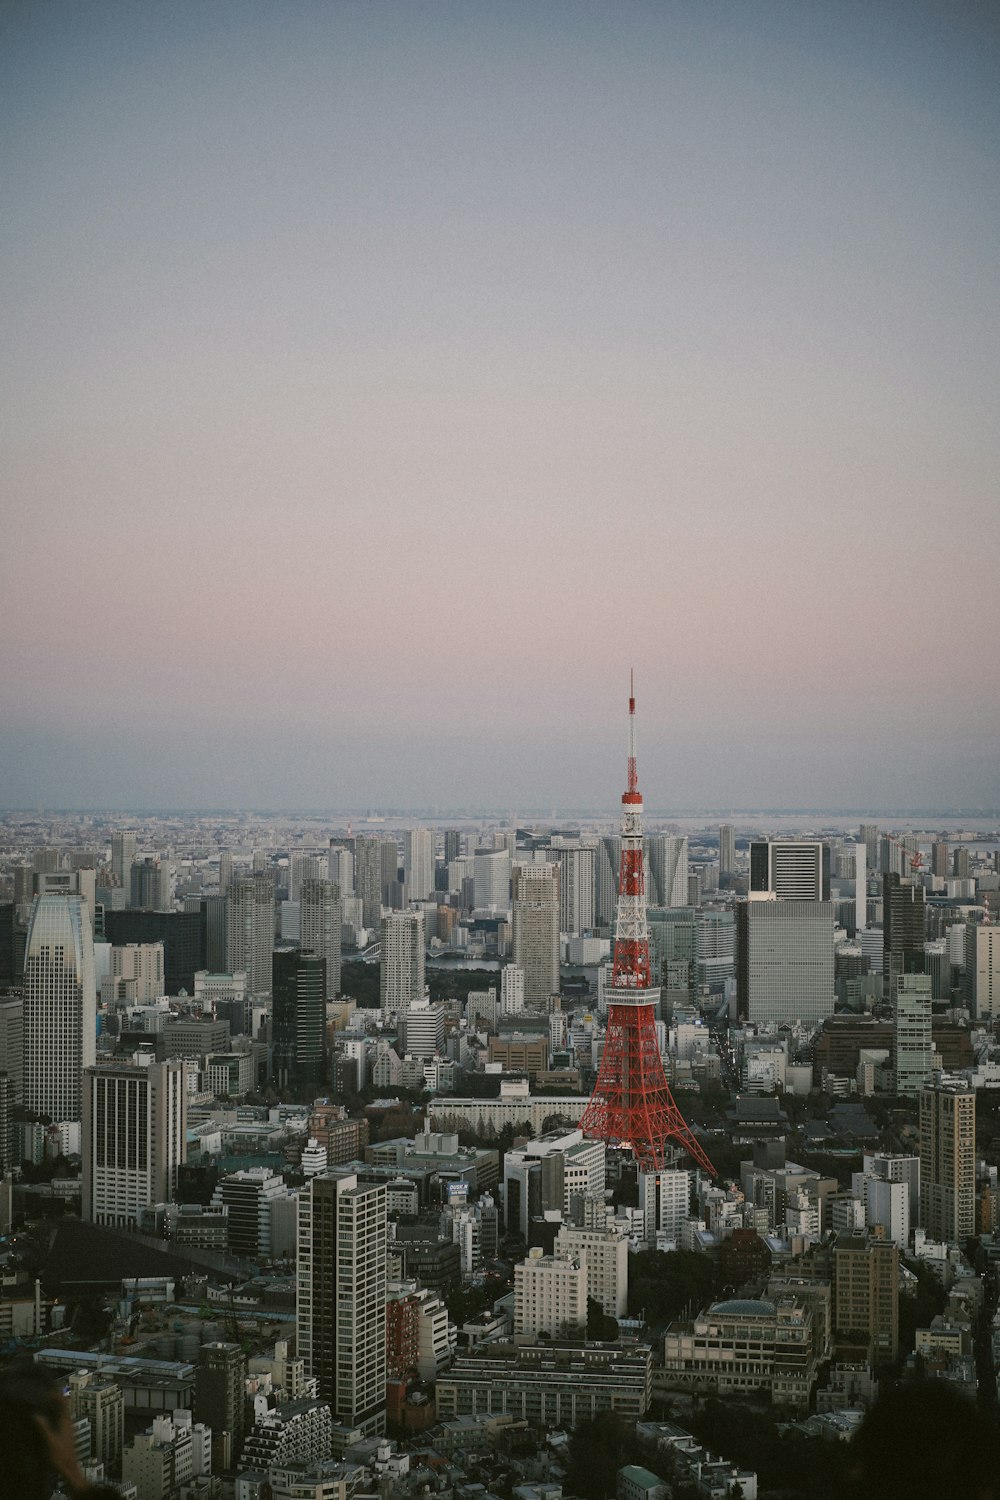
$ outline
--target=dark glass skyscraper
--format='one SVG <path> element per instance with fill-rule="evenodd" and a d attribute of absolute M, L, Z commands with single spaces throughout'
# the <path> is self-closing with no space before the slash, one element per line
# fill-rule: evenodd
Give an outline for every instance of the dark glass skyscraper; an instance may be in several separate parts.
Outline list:
<path fill-rule="evenodd" d="M 326 964 L 320 956 L 291 948 L 275 949 L 272 962 L 272 1007 L 273 1075 L 277 1086 L 315 1095 L 322 1090 L 326 1081 Z"/>

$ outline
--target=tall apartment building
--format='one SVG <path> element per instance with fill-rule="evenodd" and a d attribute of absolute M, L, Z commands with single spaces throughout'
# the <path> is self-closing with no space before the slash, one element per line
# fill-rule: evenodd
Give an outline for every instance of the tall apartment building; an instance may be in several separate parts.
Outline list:
<path fill-rule="evenodd" d="M 273 1076 L 278 1088 L 306 1091 L 314 1097 L 325 1085 L 327 1069 L 326 999 L 325 959 L 314 953 L 292 948 L 274 950 L 272 962 L 272 1040 Z"/>
<path fill-rule="evenodd" d="M 300 912 L 300 946 L 304 952 L 313 952 L 325 961 L 325 999 L 334 1000 L 340 991 L 343 906 L 339 888 L 328 879 L 306 878 L 301 882 L 299 894 Z"/>
<path fill-rule="evenodd" d="M 902 974 L 923 974 L 925 965 L 924 949 L 925 937 L 925 895 L 923 887 L 918 881 L 890 872 L 883 875 L 883 982 L 885 996 L 891 999 L 896 978 Z"/>
<path fill-rule="evenodd" d="M 730 824 L 721 824 L 719 828 L 719 869 L 720 877 L 734 874 L 736 869 L 735 846 L 735 833 L 734 826 Z"/>
<path fill-rule="evenodd" d="M 934 877 L 947 878 L 949 874 L 949 845 L 944 841 L 932 843 L 931 852 L 931 872 Z"/>
<path fill-rule="evenodd" d="M 898 1096 L 913 1098 L 929 1083 L 934 1062 L 932 1032 L 932 984 L 930 976 L 922 974 L 897 974 L 893 987 L 893 1021 L 891 1055 L 895 1091 Z"/>
<path fill-rule="evenodd" d="M 131 869 L 136 856 L 137 838 L 136 831 L 132 829 L 113 830 L 111 842 L 111 862 L 112 874 L 115 884 L 123 889 L 126 894 L 126 901 L 131 890 Z"/>
<path fill-rule="evenodd" d="M 965 924 L 965 987 L 966 1001 L 973 1019 L 993 1023 L 1000 1015 L 1000 927 L 990 924 Z"/>
<path fill-rule="evenodd" d="M 780 900 L 827 902 L 830 898 L 830 848 L 820 841 L 782 840 L 752 842 L 750 849 L 750 892 L 772 892 Z"/>
<path fill-rule="evenodd" d="M 411 1003 L 424 998 L 425 974 L 424 912 L 390 912 L 380 920 L 380 998 L 382 1010 L 397 1015 L 405 1013 Z"/>
<path fill-rule="evenodd" d="M 753 1023 L 793 1024 L 797 1020 L 812 1028 L 833 1014 L 835 1001 L 834 928 L 833 906 L 829 901 L 785 898 L 743 901 L 737 904 L 737 993 L 740 1016 Z"/>
<path fill-rule="evenodd" d="M 500 1000 L 501 1012 L 505 1015 L 518 1014 L 524 1011 L 525 1006 L 524 987 L 524 971 L 517 964 L 509 963 L 501 970 L 501 981 Z"/>
<path fill-rule="evenodd" d="M 185 1063 L 177 1060 L 143 1065 L 127 1063 L 103 1064 L 88 1068 L 84 1075 L 82 1145 L 82 1215 L 85 1220 L 108 1226 L 136 1229 L 142 1209 L 173 1199 L 180 1165 L 186 1160 L 187 1078 Z"/>
<path fill-rule="evenodd" d="M 883 1364 L 894 1362 L 898 1353 L 899 1248 L 891 1240 L 877 1235 L 847 1236 L 838 1239 L 834 1249 L 834 1293 L 833 1308 L 834 1326 L 837 1332 L 873 1344 L 876 1363 Z"/>
<path fill-rule="evenodd" d="M 90 914 L 83 896 L 77 893 L 58 894 L 45 892 L 35 897 L 26 942 L 23 1015 L 24 1103 L 27 1109 L 50 1117 L 55 1123 L 81 1120 L 83 1071 L 95 1062 L 97 1013 L 93 938 Z"/>
<path fill-rule="evenodd" d="M 172 909 L 173 885 L 171 867 L 153 856 L 142 860 L 133 862 L 130 870 L 129 907 L 135 910 L 159 911 Z"/>
<path fill-rule="evenodd" d="M 919 1099 L 920 1178 L 921 1222 L 929 1237 L 961 1246 L 975 1231 L 975 1160 L 976 1130 L 974 1090 L 943 1082 L 920 1090 Z"/>
<path fill-rule="evenodd" d="M 403 869 L 404 901 L 422 901 L 433 895 L 435 877 L 434 836 L 431 830 L 422 827 L 405 831 L 403 838 Z"/>
<path fill-rule="evenodd" d="M 355 863 L 352 849 L 335 844 L 331 841 L 328 859 L 327 878 L 339 887 L 342 899 L 355 894 Z"/>
<path fill-rule="evenodd" d="M 563 1224 L 556 1237 L 555 1254 L 582 1261 L 586 1274 L 587 1297 L 598 1303 L 606 1314 L 617 1319 L 623 1318 L 627 1313 L 629 1248 L 627 1231 L 614 1224 L 602 1195 L 584 1199 L 581 1225 Z"/>
<path fill-rule="evenodd" d="M 590 932 L 595 925 L 595 850 L 590 847 L 566 847 L 559 851 L 560 881 L 560 931 L 572 936 Z"/>
<path fill-rule="evenodd" d="M 532 1248 L 525 1261 L 515 1266 L 515 1297 L 514 1336 L 544 1334 L 554 1339 L 582 1336 L 586 1328 L 587 1314 L 587 1273 L 582 1256 L 545 1255 L 541 1248 Z"/>
<path fill-rule="evenodd" d="M 268 872 L 259 872 L 249 877 L 234 881 L 227 896 L 226 967 L 228 973 L 245 972 L 250 993 L 255 997 L 265 997 L 271 994 L 272 974 L 272 958 L 275 934 L 275 894 L 273 876 Z"/>
<path fill-rule="evenodd" d="M 356 1175 L 330 1173 L 313 1178 L 300 1193 L 297 1268 L 297 1352 L 305 1361 L 306 1375 L 317 1379 L 319 1396 L 330 1403 L 335 1420 L 351 1427 L 362 1427 L 372 1436 L 385 1430 L 386 1378 L 387 1199 L 384 1185 L 360 1184 Z"/>
<path fill-rule="evenodd" d="M 651 835 L 644 840 L 647 874 L 647 896 L 649 904 L 669 908 L 683 907 L 689 904 L 688 873 L 688 841 L 686 837 L 662 835 Z"/>
<path fill-rule="evenodd" d="M 86 1418 L 90 1429 L 90 1458 L 93 1462 L 104 1464 L 109 1471 L 117 1469 L 123 1449 L 124 1439 L 124 1395 L 121 1386 L 110 1376 L 102 1375 L 99 1370 L 78 1370 L 68 1376 L 69 1395 L 68 1402 L 73 1419 Z"/>
<path fill-rule="evenodd" d="M 212 1468 L 216 1473 L 235 1467 L 242 1452 L 246 1429 L 245 1403 L 245 1385 L 248 1359 L 239 1343 L 212 1341 L 203 1345 L 199 1351 L 195 1375 L 194 1416 L 212 1431 Z"/>
<path fill-rule="evenodd" d="M 879 844 L 880 834 L 878 825 L 870 823 L 861 823 L 858 836 L 860 842 L 864 844 L 866 857 L 866 867 L 868 871 L 873 871 L 879 868 Z"/>
<path fill-rule="evenodd" d="M 362 902 L 362 924 L 370 931 L 378 928 L 382 905 L 382 841 L 379 837 L 370 835 L 357 835 L 355 842 L 355 892 Z"/>
<path fill-rule="evenodd" d="M 559 992 L 560 978 L 559 951 L 560 901 L 560 865 L 553 863 L 514 864 L 513 871 L 512 923 L 512 960 L 524 973 L 524 1003 L 526 1011 L 547 1011 L 550 995 Z"/>
<path fill-rule="evenodd" d="M 595 924 L 602 929 L 612 928 L 615 923 L 620 876 L 621 850 L 621 838 L 619 834 L 601 836 L 595 851 Z"/>

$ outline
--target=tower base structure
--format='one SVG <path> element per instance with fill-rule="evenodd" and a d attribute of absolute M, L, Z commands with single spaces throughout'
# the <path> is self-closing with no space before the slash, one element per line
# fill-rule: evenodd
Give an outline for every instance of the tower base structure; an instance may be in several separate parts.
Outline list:
<path fill-rule="evenodd" d="M 714 1167 L 683 1118 L 675 1102 L 664 1071 L 655 1028 L 654 1011 L 658 990 L 611 992 L 604 1048 L 596 1086 L 579 1125 L 583 1132 L 632 1153 L 640 1171 L 659 1171 L 672 1164 L 668 1148 L 672 1143 L 688 1154 L 708 1175 L 717 1176 Z"/>

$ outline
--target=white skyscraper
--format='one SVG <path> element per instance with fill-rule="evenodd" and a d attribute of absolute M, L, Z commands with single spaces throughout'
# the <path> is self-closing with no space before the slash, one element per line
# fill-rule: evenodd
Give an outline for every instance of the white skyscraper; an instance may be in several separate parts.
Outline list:
<path fill-rule="evenodd" d="M 893 1023 L 891 1057 L 896 1095 L 913 1098 L 930 1082 L 934 1064 L 932 1032 L 932 982 L 930 976 L 921 974 L 900 974 L 895 977 L 893 985 Z"/>
<path fill-rule="evenodd" d="M 403 898 L 409 901 L 423 901 L 434 893 L 434 835 L 430 830 L 422 828 L 405 831 L 403 842 L 403 866 L 405 893 Z"/>
<path fill-rule="evenodd" d="M 495 909 L 508 910 L 510 903 L 511 862 L 509 853 L 506 849 L 494 851 L 477 851 L 473 858 L 473 906 L 479 910 Z"/>
<path fill-rule="evenodd" d="M 335 845 L 331 845 L 328 858 L 328 878 L 340 888 L 342 898 L 355 894 L 354 875 L 354 857 L 349 849 Z"/>
<path fill-rule="evenodd" d="M 24 981 L 23 1031 L 24 1043 L 24 1102 L 27 1109 L 50 1117 L 55 1123 L 81 1121 L 83 1069 L 94 1064 L 96 1052 L 96 993 L 93 938 L 90 917 L 84 898 L 80 894 L 42 893 L 35 898 L 27 936 Z"/>
<path fill-rule="evenodd" d="M 773 892 L 780 900 L 821 901 L 829 900 L 829 848 L 820 841 L 780 840 L 768 842 L 753 842 L 750 849 L 750 888 L 752 892 Z"/>
<path fill-rule="evenodd" d="M 586 1327 L 587 1315 L 587 1274 L 584 1258 L 579 1255 L 563 1255 L 545 1256 L 541 1248 L 533 1248 L 525 1261 L 515 1266 L 515 1302 L 514 1335 L 536 1335 L 543 1333 L 554 1339 L 579 1336 Z"/>
<path fill-rule="evenodd" d="M 380 928 L 380 996 L 382 1009 L 397 1015 L 406 1012 L 411 1002 L 424 999 L 425 966 L 424 916 L 422 912 L 391 912 L 382 918 Z"/>
<path fill-rule="evenodd" d="M 524 972 L 517 964 L 506 964 L 501 972 L 501 1012 L 506 1015 L 524 1012 Z"/>
<path fill-rule="evenodd" d="M 304 952 L 313 952 L 326 961 L 325 999 L 333 1000 L 340 991 L 341 971 L 342 906 L 338 887 L 327 879 L 304 879 L 300 887 L 299 910 L 300 946 Z"/>
<path fill-rule="evenodd" d="M 722 824 L 719 828 L 719 866 L 720 876 L 735 874 L 735 833 L 734 826 L 730 824 Z"/>
<path fill-rule="evenodd" d="M 965 929 L 965 977 L 967 1002 L 973 1018 L 991 1023 L 1000 1017 L 1000 925 L 967 923 Z"/>
<path fill-rule="evenodd" d="M 82 1218 L 101 1224 L 135 1229 L 141 1209 L 171 1200 L 175 1196 L 178 1168 L 186 1158 L 187 1090 L 185 1061 L 175 1060 L 147 1065 L 119 1063 L 89 1067 L 85 1073 L 82 1142 L 83 1174 Z"/>

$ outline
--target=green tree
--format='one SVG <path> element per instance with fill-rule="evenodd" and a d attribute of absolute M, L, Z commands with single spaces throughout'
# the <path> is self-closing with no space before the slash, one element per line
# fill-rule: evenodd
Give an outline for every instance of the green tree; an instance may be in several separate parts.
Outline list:
<path fill-rule="evenodd" d="M 619 1335 L 619 1326 L 617 1320 L 612 1316 L 606 1313 L 599 1302 L 588 1296 L 587 1303 L 587 1339 L 591 1341 L 604 1342 L 615 1342 Z"/>

